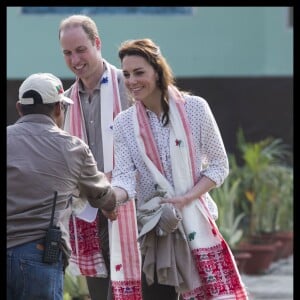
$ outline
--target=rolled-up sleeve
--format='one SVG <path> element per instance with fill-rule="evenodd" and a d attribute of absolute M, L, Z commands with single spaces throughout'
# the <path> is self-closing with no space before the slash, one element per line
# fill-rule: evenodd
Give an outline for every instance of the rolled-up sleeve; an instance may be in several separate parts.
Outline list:
<path fill-rule="evenodd" d="M 112 180 L 111 184 L 115 187 L 119 187 L 126 190 L 129 198 L 134 198 L 136 194 L 135 188 L 136 184 L 136 169 L 129 150 L 128 144 L 125 139 L 125 135 L 123 133 L 124 130 L 129 130 L 126 127 L 126 122 L 122 122 L 118 115 L 114 122 L 114 151 L 115 167 L 112 174 Z"/>
<path fill-rule="evenodd" d="M 210 108 L 208 104 L 205 100 L 201 98 L 202 99 L 201 103 L 202 105 L 199 115 L 201 115 L 200 137 L 201 157 L 202 163 L 204 167 L 201 173 L 215 182 L 217 187 L 222 184 L 229 173 L 229 167 L 228 158 L 221 135 L 220 131 Z"/>

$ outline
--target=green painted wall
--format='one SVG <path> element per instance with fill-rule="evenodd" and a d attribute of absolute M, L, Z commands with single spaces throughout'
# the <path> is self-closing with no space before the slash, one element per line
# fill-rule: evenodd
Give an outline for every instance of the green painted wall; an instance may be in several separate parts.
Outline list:
<path fill-rule="evenodd" d="M 91 15 L 99 27 L 103 45 L 102 54 L 107 60 L 116 65 L 120 65 L 117 55 L 117 49 L 121 42 L 127 39 L 150 37 L 160 46 L 162 52 L 170 64 L 176 77 L 245 76 L 293 76 L 293 28 L 288 26 L 288 7 L 195 7 L 193 16 L 168 15 L 164 16 L 142 15 Z M 73 74 L 65 66 L 58 40 L 58 28 L 60 20 L 68 15 L 23 15 L 20 7 L 7 7 L 7 79 L 21 79 L 35 72 L 51 72 L 64 79 L 73 78 Z"/>

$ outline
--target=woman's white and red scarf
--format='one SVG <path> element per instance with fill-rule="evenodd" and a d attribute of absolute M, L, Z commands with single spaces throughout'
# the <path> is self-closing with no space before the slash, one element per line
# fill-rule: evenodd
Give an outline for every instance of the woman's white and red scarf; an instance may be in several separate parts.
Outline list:
<path fill-rule="evenodd" d="M 138 300 L 142 299 L 141 284 L 141 262 L 139 249 L 137 241 L 137 230 L 135 204 L 134 198 L 118 207 L 118 219 L 112 222 L 108 220 L 109 224 L 110 266 L 113 295 L 113 300 Z M 104 261 L 99 244 L 98 231 L 98 218 L 96 209 L 87 204 L 84 211 L 89 211 L 87 214 L 95 216 L 88 222 L 79 216 L 85 214 L 82 212 L 78 216 L 72 215 L 70 222 L 70 241 L 72 249 L 69 266 L 70 272 L 75 275 L 81 275 L 93 277 L 107 277 L 108 273 Z M 117 73 L 116 68 L 104 60 L 106 67 L 103 77 L 101 88 L 101 125 L 103 145 L 104 173 L 109 172 L 113 169 L 113 119 L 121 110 L 121 105 L 118 86 Z M 71 94 L 74 103 L 69 109 L 66 116 L 65 129 L 73 135 L 80 137 L 87 143 L 87 139 L 78 88 L 78 80 L 77 78 Z"/>
<path fill-rule="evenodd" d="M 233 256 L 229 247 L 221 235 L 210 213 L 204 200 L 201 198 L 196 199 L 182 210 L 183 222 L 184 231 L 195 262 L 195 266 L 192 270 L 190 275 L 193 287 L 189 290 L 180 292 L 184 299 L 222 299 L 243 300 L 248 299 L 246 290 L 242 282 Z M 135 108 L 136 112 L 133 117 L 135 134 L 141 154 L 147 166 L 162 190 L 167 192 L 170 197 L 174 195 L 181 195 L 185 193 L 195 185 L 196 181 L 195 170 L 195 156 L 190 126 L 184 107 L 184 100 L 178 90 L 173 86 L 169 88 L 170 122 L 170 153 L 172 164 L 172 171 L 175 189 L 170 184 L 165 177 L 158 153 L 154 138 L 151 131 L 144 105 L 139 101 L 136 102 Z"/>

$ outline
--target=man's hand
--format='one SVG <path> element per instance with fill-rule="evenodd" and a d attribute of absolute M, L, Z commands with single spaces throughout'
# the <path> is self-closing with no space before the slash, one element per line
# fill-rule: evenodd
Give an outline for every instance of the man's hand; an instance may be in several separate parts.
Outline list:
<path fill-rule="evenodd" d="M 103 215 L 111 221 L 112 221 L 116 220 L 118 215 L 118 211 L 117 207 L 113 210 L 108 212 L 102 209 L 101 212 L 102 210 Z"/>

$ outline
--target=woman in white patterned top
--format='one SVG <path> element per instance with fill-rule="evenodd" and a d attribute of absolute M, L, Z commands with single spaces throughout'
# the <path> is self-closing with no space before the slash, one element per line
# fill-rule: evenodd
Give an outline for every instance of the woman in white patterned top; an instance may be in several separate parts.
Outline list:
<path fill-rule="evenodd" d="M 112 184 L 118 191 L 119 200 L 136 197 L 137 205 L 137 217 L 143 261 L 143 299 L 176 299 L 180 295 L 184 299 L 248 299 L 231 252 L 218 230 L 215 221 L 218 215 L 217 208 L 208 193 L 212 188 L 219 187 L 228 175 L 229 170 L 228 159 L 218 126 L 208 104 L 205 99 L 179 90 L 175 85 L 171 69 L 155 43 L 149 39 L 125 41 L 118 50 L 126 85 L 134 101 L 134 105 L 117 116 L 114 122 L 114 138 L 115 166 L 113 172 Z"/>

